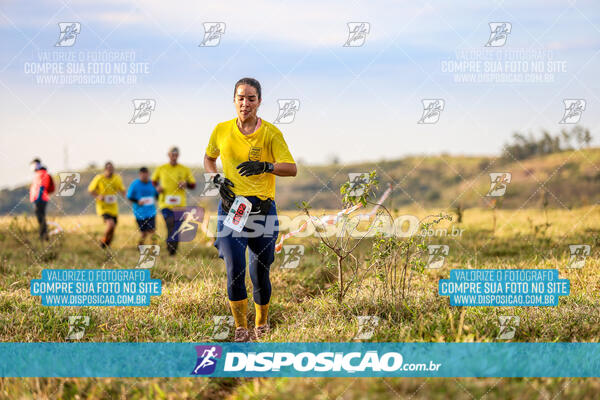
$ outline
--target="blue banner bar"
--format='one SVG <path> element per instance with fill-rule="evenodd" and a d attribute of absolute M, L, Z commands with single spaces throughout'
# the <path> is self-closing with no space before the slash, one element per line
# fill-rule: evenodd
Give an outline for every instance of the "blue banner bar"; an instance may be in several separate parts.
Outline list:
<path fill-rule="evenodd" d="M 5 377 L 252 377 L 353 377 L 400 376 L 415 377 L 600 377 L 600 343 L 241 343 L 217 342 L 212 343 L 0 343 L 0 376 Z"/>

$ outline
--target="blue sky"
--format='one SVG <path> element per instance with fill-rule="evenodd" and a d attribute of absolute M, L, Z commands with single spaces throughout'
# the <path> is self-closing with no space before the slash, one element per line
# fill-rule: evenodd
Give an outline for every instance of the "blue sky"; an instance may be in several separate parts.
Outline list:
<path fill-rule="evenodd" d="M 258 78 L 263 86 L 263 103 L 258 115 L 271 122 L 278 114 L 277 99 L 299 98 L 301 106 L 292 123 L 279 125 L 295 158 L 311 164 L 327 162 L 334 154 L 344 162 L 398 158 L 410 154 L 497 154 L 514 131 L 560 130 L 564 98 L 583 98 L 588 103 L 580 121 L 597 136 L 600 104 L 598 71 L 600 66 L 600 4 L 592 1 L 488 2 L 352 2 L 219 2 L 97 1 L 38 1 L 35 6 L 24 2 L 4 1 L 1 6 L 0 81 L 1 89 L 0 188 L 28 181 L 28 161 L 39 155 L 54 173 L 64 169 L 64 148 L 68 148 L 68 167 L 73 170 L 110 159 L 118 165 L 158 164 L 166 161 L 166 149 L 174 143 L 182 149 L 181 162 L 200 165 L 209 134 L 218 122 L 236 117 L 231 98 L 235 81 L 244 75 Z M 72 52 L 83 55 L 95 51 L 133 52 L 136 62 L 149 63 L 150 74 L 138 75 L 136 85 L 73 85 L 40 84 L 34 75 L 25 73 L 26 64 L 39 61 L 39 53 Z M 548 61 L 563 62 L 567 70 L 553 74 L 551 83 L 456 83 L 453 74 L 442 71 L 442 60 L 456 60 L 456 49 L 483 49 L 493 54 L 524 49 L 546 51 Z M 148 124 L 127 124 L 133 113 L 132 98 L 155 98 L 157 106 Z M 421 99 L 443 98 L 446 105 L 437 124 L 417 124 L 422 112 Z M 503 48 L 483 48 L 490 35 L 489 22 L 511 22 L 512 29 Z M 369 22 L 370 30 L 362 47 L 342 47 L 348 36 L 347 22 Z M 198 47 L 204 36 L 203 22 L 224 22 L 227 27 L 218 47 Z M 59 35 L 58 22 L 80 22 L 81 30 L 73 47 L 54 47 Z"/>

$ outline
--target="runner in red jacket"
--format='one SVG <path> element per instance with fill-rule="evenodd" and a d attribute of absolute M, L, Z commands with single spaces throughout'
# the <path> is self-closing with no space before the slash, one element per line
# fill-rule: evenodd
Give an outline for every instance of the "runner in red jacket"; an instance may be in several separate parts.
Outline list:
<path fill-rule="evenodd" d="M 54 184 L 52 178 L 47 172 L 46 167 L 42 165 L 40 159 L 36 158 L 31 163 L 31 167 L 34 172 L 34 177 L 30 187 L 30 202 L 34 204 L 34 209 L 39 225 L 39 235 L 41 240 L 49 240 L 46 219 L 46 209 L 50 194 L 54 191 Z"/>

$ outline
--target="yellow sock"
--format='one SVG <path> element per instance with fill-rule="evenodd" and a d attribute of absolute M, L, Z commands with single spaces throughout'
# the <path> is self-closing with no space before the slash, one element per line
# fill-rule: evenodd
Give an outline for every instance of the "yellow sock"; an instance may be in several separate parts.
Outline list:
<path fill-rule="evenodd" d="M 242 327 L 247 328 L 248 325 L 247 320 L 248 298 L 241 300 L 237 301 L 233 301 L 229 300 L 230 305 L 233 316 L 235 323 L 236 328 L 241 326 Z"/>
<path fill-rule="evenodd" d="M 260 305 L 254 302 L 256 314 L 255 322 L 255 326 L 265 325 L 267 322 L 269 303 L 268 303 L 264 305 Z"/>

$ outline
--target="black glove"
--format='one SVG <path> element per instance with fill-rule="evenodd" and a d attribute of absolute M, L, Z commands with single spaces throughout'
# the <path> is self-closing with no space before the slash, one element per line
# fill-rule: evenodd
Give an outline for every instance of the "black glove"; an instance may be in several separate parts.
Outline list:
<path fill-rule="evenodd" d="M 252 161 L 243 162 L 236 167 L 239 171 L 240 175 L 245 176 L 257 175 L 259 174 L 272 172 L 274 169 L 274 165 L 268 162 Z"/>
<path fill-rule="evenodd" d="M 215 174 L 212 180 L 215 185 L 219 188 L 219 192 L 221 197 L 227 204 L 231 204 L 235 198 L 235 195 L 231 189 L 234 185 L 229 179 L 224 177 L 219 174 Z"/>

